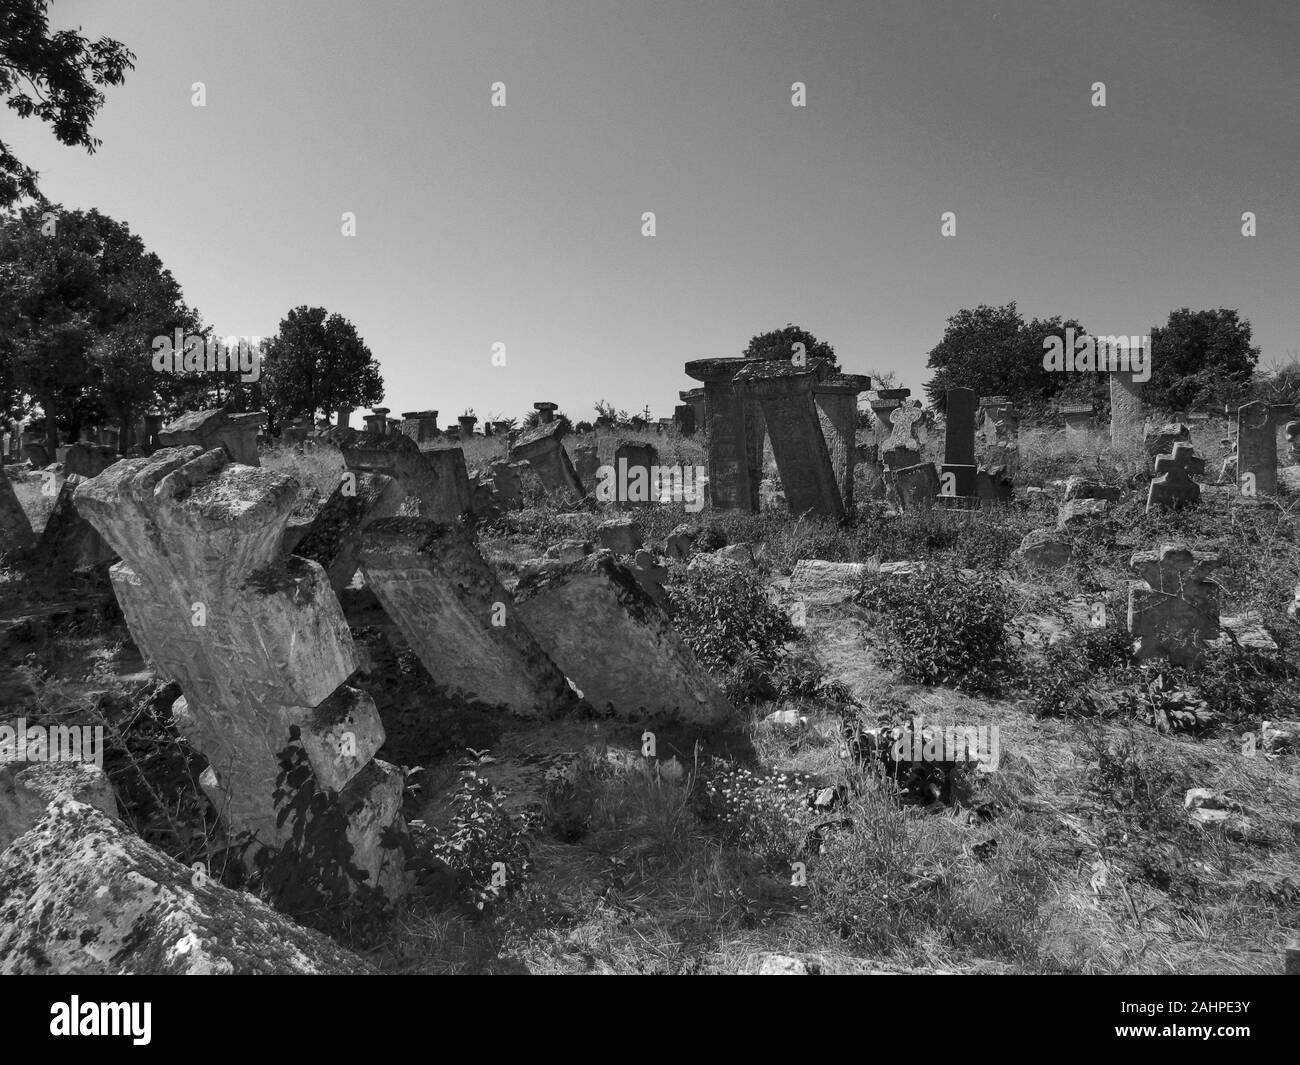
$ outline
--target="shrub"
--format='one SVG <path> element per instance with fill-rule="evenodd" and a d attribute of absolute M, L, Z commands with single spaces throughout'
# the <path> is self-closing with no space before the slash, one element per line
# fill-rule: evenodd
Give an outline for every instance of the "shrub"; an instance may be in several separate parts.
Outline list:
<path fill-rule="evenodd" d="M 500 803 L 491 784 L 472 771 L 462 773 L 461 785 L 453 797 L 454 812 L 452 822 L 447 831 L 439 835 L 432 844 L 432 854 L 460 873 L 463 887 L 468 894 L 467 902 L 482 912 L 488 904 L 521 887 L 531 871 L 530 854 L 523 823 L 514 818 Z M 504 881 L 496 874 L 504 872 Z"/>
<path fill-rule="evenodd" d="M 954 569 L 933 565 L 921 573 L 903 577 L 883 577 L 869 573 L 865 576 L 860 602 L 883 615 L 883 650 L 904 679 L 932 685 L 951 685 L 972 692 L 996 690 L 1004 676 L 1011 672 L 1015 663 L 1006 630 L 1013 613 L 1008 594 L 998 578 L 987 575 L 966 576 Z"/>
<path fill-rule="evenodd" d="M 766 582 L 758 572 L 739 566 L 718 566 L 685 571 L 669 588 L 677 629 L 701 663 L 709 668 L 724 670 L 755 658 L 765 663 L 773 663 L 783 652 L 785 643 L 800 637 L 801 632 L 792 622 L 788 614 L 771 596 Z"/>

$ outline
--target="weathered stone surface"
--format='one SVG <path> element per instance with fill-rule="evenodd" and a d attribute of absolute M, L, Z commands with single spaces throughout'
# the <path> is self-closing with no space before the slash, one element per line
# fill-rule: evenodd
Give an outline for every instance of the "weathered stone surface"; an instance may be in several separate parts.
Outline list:
<path fill-rule="evenodd" d="M 1058 509 L 1057 529 L 1066 530 L 1087 526 L 1106 514 L 1110 502 L 1100 499 L 1076 499 L 1063 502 Z"/>
<path fill-rule="evenodd" d="M 59 487 L 55 501 L 35 548 L 35 557 L 52 568 L 67 570 L 84 569 L 114 561 L 118 556 L 111 546 L 89 522 L 79 514 L 74 502 L 76 490 L 86 479 L 73 474 L 65 478 Z"/>
<path fill-rule="evenodd" d="M 364 528 L 372 521 L 396 515 L 406 494 L 395 479 L 382 474 L 350 471 L 324 504 L 296 544 L 284 546 L 295 554 L 316 562 L 324 568 L 330 584 L 336 594 L 347 588 L 357 571 Z"/>
<path fill-rule="evenodd" d="M 734 377 L 752 361 L 736 358 L 712 358 L 689 361 L 684 367 L 687 375 L 704 383 L 708 454 L 709 500 L 716 509 L 737 509 L 756 513 L 760 507 L 759 486 L 762 476 L 765 425 L 761 409 L 756 400 L 742 392 L 734 383 Z"/>
<path fill-rule="evenodd" d="M 1061 568 L 1069 561 L 1073 547 L 1072 541 L 1061 533 L 1051 529 L 1035 529 L 1026 535 L 1015 555 L 1029 565 L 1036 568 L 1053 569 Z"/>
<path fill-rule="evenodd" d="M 622 506 L 650 506 L 659 502 L 657 478 L 654 473 L 658 462 L 657 449 L 651 444 L 634 441 L 621 441 L 616 448 L 614 462 L 615 485 L 624 486 L 641 485 L 645 490 L 634 490 L 618 497 Z"/>
<path fill-rule="evenodd" d="M 902 402 L 889 413 L 891 429 L 889 435 L 881 441 L 880 449 L 881 458 L 888 470 L 903 470 L 918 465 L 922 446 L 925 442 L 924 412 L 919 402 L 915 403 Z"/>
<path fill-rule="evenodd" d="M 575 470 L 585 493 L 591 493 L 595 489 L 601 464 L 597 447 L 593 445 L 575 447 L 572 457 Z"/>
<path fill-rule="evenodd" d="M 858 419 L 858 394 L 871 388 L 871 378 L 865 375 L 833 374 L 814 384 L 813 391 L 823 435 L 846 513 L 852 513 L 854 506 L 855 468 L 857 460 L 856 436 Z"/>
<path fill-rule="evenodd" d="M 843 517 L 844 509 L 835 473 L 825 441 L 812 391 L 814 384 L 826 374 L 813 366 L 803 367 L 777 360 L 759 360 L 740 370 L 735 377 L 737 388 L 760 404 L 789 507 L 794 514 L 810 513 L 833 518 Z"/>
<path fill-rule="evenodd" d="M 1172 453 L 1175 445 L 1180 442 L 1191 444 L 1190 426 L 1178 422 L 1164 425 L 1149 427 L 1145 432 L 1144 445 L 1149 459 L 1153 462 L 1159 455 Z"/>
<path fill-rule="evenodd" d="M 1109 500 L 1118 500 L 1122 494 L 1122 490 L 1117 486 L 1109 485 L 1077 475 L 1073 475 L 1066 480 L 1064 495 L 1065 501 L 1090 499 Z"/>
<path fill-rule="evenodd" d="M 1199 502 L 1201 492 L 1200 487 L 1191 477 L 1204 474 L 1205 460 L 1195 456 L 1191 445 L 1182 441 L 1174 445 L 1173 455 L 1160 455 L 1155 461 L 1155 476 L 1149 488 L 1147 507 L 1148 512 L 1154 507 L 1173 509 Z"/>
<path fill-rule="evenodd" d="M 1014 488 L 1011 480 L 1006 474 L 1005 467 L 995 466 L 990 469 L 978 468 L 975 480 L 975 494 L 981 503 L 1009 503 L 1014 497 Z"/>
<path fill-rule="evenodd" d="M 544 553 L 545 558 L 566 561 L 576 560 L 592 553 L 594 549 L 591 541 L 573 538 L 567 538 L 547 547 Z"/>
<path fill-rule="evenodd" d="M 968 388 L 954 388 L 946 391 L 946 417 L 944 462 L 940 470 L 941 488 L 946 495 L 969 498 L 976 495 L 976 419 L 978 404 L 976 393 Z"/>
<path fill-rule="evenodd" d="M 640 526 L 632 518 L 621 518 L 604 521 L 598 526 L 597 533 L 601 547 L 621 555 L 632 554 L 643 546 L 644 541 Z"/>
<path fill-rule="evenodd" d="M 205 451 L 223 446 L 233 462 L 254 467 L 258 466 L 257 435 L 266 416 L 265 412 L 231 413 L 221 408 L 217 408 L 183 414 L 158 433 L 159 446 L 165 448 L 182 447 L 196 445 Z"/>
<path fill-rule="evenodd" d="M 361 563 L 368 584 L 436 682 L 468 698 L 508 707 L 522 715 L 556 715 L 572 709 L 576 704 L 565 678 L 523 622 L 513 601 L 464 529 L 449 523 L 433 523 L 411 518 L 389 518 L 371 524 L 363 540 Z"/>
<path fill-rule="evenodd" d="M 585 494 L 583 486 L 561 441 L 567 430 L 563 420 L 541 424 L 518 438 L 510 449 L 511 461 L 527 461 L 536 473 L 546 492 L 561 499 L 579 499 Z"/>
<path fill-rule="evenodd" d="M 348 626 L 320 564 L 295 556 L 281 557 L 279 547 L 298 488 L 292 479 L 265 469 L 233 464 L 224 449 L 162 449 L 150 457 L 124 460 L 77 489 L 76 506 L 124 556 L 110 574 L 133 639 L 161 676 L 178 682 L 184 694 L 173 709 L 178 728 L 210 762 L 202 783 L 232 834 L 247 832 L 260 844 L 281 847 L 295 830 L 293 818 L 278 824 L 274 791 L 281 752 L 289 750 L 292 726 L 306 727 L 305 714 L 330 699 L 358 666 Z M 403 885 L 402 870 L 393 867 L 378 833 L 358 848 L 359 863 L 375 884 L 396 891 Z M 404 831 L 400 815 L 388 828 Z"/>
<path fill-rule="evenodd" d="M 0 554 L 12 556 L 23 553 L 31 549 L 36 541 L 30 521 L 18 500 L 11 481 L 6 473 L 0 468 Z"/>
<path fill-rule="evenodd" d="M 1234 479 L 1240 481 L 1247 474 L 1253 475 L 1253 487 L 1255 495 L 1275 495 L 1277 491 L 1277 428 L 1296 412 L 1292 406 L 1271 406 L 1258 401 L 1242 405 L 1238 410 L 1237 437 L 1237 466 Z"/>
<path fill-rule="evenodd" d="M 44 815 L 49 803 L 63 797 L 69 797 L 97 808 L 110 817 L 117 818 L 117 805 L 113 789 L 106 773 L 94 764 L 82 762 L 16 762 L 0 763 L 0 852 L 33 827 Z"/>
<path fill-rule="evenodd" d="M 1111 372 L 1109 378 L 1111 413 L 1111 443 L 1114 448 L 1126 450 L 1140 442 L 1144 426 L 1143 419 L 1142 384 L 1133 379 L 1133 374 L 1124 372 Z"/>
<path fill-rule="evenodd" d="M 910 467 L 887 470 L 884 475 L 889 502 L 903 511 L 933 508 L 940 486 L 939 477 L 932 463 L 920 463 Z"/>
<path fill-rule="evenodd" d="M 79 442 L 69 447 L 63 459 L 64 474 L 74 474 L 87 478 L 93 478 L 117 460 L 116 448 L 85 442 Z"/>
<path fill-rule="evenodd" d="M 790 583 L 790 592 L 793 597 L 808 604 L 826 605 L 849 601 L 859 589 L 867 567 L 861 563 L 843 563 L 820 560 L 801 560 L 796 563 Z"/>
<path fill-rule="evenodd" d="M 296 974 L 370 974 L 372 968 L 322 935 L 303 928 L 250 895 L 231 890 L 210 879 L 195 885 L 195 873 L 154 849 L 97 808 L 69 797 L 55 800 L 37 824 L 0 855 L 0 973 L 85 975 Z"/>
<path fill-rule="evenodd" d="M 650 597 L 630 569 L 605 552 L 553 571 L 524 578 L 516 589 L 516 601 L 525 621 L 550 655 L 597 709 L 609 709 L 620 717 L 637 719 L 659 716 L 705 725 L 720 724 L 734 715 L 734 709 L 676 633 L 666 613 Z"/>
<path fill-rule="evenodd" d="M 700 534 L 700 529 L 685 523 L 675 527 L 668 536 L 666 543 L 666 554 L 669 559 L 677 561 L 684 560 L 690 557 L 696 540 Z"/>
<path fill-rule="evenodd" d="M 1065 405 L 1060 408 L 1065 427 L 1065 439 L 1068 446 L 1078 446 L 1088 442 L 1094 426 L 1094 408 L 1092 404 L 1080 404 L 1078 405 Z"/>
<path fill-rule="evenodd" d="M 405 495 L 415 498 L 420 518 L 433 521 L 456 521 L 472 510 L 471 490 L 463 451 L 460 447 L 437 448 L 422 451 L 410 437 L 399 432 L 364 432 L 336 427 L 322 434 L 323 438 L 339 447 L 348 470 L 358 475 L 365 473 L 378 474 L 396 479 Z"/>
<path fill-rule="evenodd" d="M 1200 657 L 1204 643 L 1219 636 L 1219 587 L 1208 575 L 1221 565 L 1220 555 L 1195 551 L 1182 544 L 1164 544 L 1159 551 L 1136 552 L 1131 556 L 1130 567 L 1140 578 L 1129 583 L 1128 628 L 1137 640 L 1136 654 L 1140 659 L 1162 654 L 1178 664 L 1188 664 Z"/>

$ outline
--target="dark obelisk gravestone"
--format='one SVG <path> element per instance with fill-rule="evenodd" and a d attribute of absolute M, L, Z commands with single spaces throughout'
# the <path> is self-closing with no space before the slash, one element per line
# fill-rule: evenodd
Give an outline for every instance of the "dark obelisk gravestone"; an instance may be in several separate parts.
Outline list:
<path fill-rule="evenodd" d="M 973 390 L 964 387 L 947 390 L 944 462 L 940 472 L 940 494 L 950 496 L 971 497 L 976 495 L 976 476 L 977 468 L 975 446 L 978 397 Z"/>

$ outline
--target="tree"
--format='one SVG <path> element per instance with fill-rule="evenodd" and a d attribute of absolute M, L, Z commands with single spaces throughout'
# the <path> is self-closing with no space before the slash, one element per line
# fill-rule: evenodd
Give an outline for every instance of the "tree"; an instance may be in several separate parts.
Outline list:
<path fill-rule="evenodd" d="M 804 343 L 807 358 L 826 359 L 833 367 L 839 368 L 833 347 L 802 328 L 789 323 L 784 328 L 753 336 L 742 354 L 744 358 L 790 361 L 796 343 Z"/>
<path fill-rule="evenodd" d="M 273 425 L 300 416 L 332 415 L 339 407 L 371 407 L 383 399 L 384 387 L 378 364 L 350 321 L 337 313 L 329 314 L 324 308 L 301 306 L 289 311 L 280 324 L 278 334 L 267 343 L 260 389 Z"/>
<path fill-rule="evenodd" d="M 151 338 L 198 326 L 198 316 L 184 304 L 180 287 L 161 262 L 126 225 L 96 211 L 64 211 L 57 206 L 42 203 L 0 217 L 0 290 L 6 297 L 0 304 L 0 383 L 7 382 L 24 412 L 31 406 L 24 396 L 36 400 L 45 416 L 47 446 L 57 447 L 61 424 L 75 437 L 81 424 L 99 421 L 107 414 L 118 418 L 125 448 L 135 413 L 162 391 L 180 386 L 153 370 Z"/>
<path fill-rule="evenodd" d="M 945 410 L 947 390 L 959 387 L 970 388 L 978 395 L 1004 395 L 1023 408 L 1031 409 L 1045 407 L 1065 389 L 1074 375 L 1047 371 L 1043 366 L 1043 339 L 1051 335 L 1063 336 L 1069 327 L 1081 336 L 1085 332 L 1077 320 L 1055 317 L 1025 322 L 1013 301 L 999 308 L 986 305 L 960 310 L 948 319 L 943 338 L 928 355 L 928 366 L 936 373 L 923 387 L 932 408 Z"/>
<path fill-rule="evenodd" d="M 57 140 L 66 145 L 83 147 L 92 154 L 101 142 L 90 135 L 90 127 L 105 99 L 98 86 L 121 85 L 126 70 L 134 68 L 134 56 L 122 43 L 106 37 L 92 42 L 71 29 L 50 34 L 47 16 L 48 0 L 0 0 L 0 96 L 4 96 L 6 105 L 24 119 L 33 116 L 52 125 Z M 25 197 L 42 200 L 37 185 L 37 174 L 18 160 L 4 143 L 0 141 L 0 207 L 10 205 Z"/>
<path fill-rule="evenodd" d="M 1143 385 L 1144 402 L 1150 407 L 1179 411 L 1195 405 L 1228 401 L 1251 381 L 1261 350 L 1251 344 L 1252 330 L 1249 321 L 1240 318 L 1236 310 L 1224 308 L 1193 311 L 1183 308 L 1170 312 L 1165 326 L 1151 328 L 1151 379 Z"/>

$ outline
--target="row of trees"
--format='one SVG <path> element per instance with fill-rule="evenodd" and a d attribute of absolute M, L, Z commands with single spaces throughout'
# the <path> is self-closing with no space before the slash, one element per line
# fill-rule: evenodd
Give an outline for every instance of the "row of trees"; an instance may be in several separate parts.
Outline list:
<path fill-rule="evenodd" d="M 67 211 L 48 202 L 0 213 L 0 409 L 11 420 L 42 414 L 48 445 L 56 446 L 61 431 L 74 438 L 85 425 L 118 424 L 124 449 L 130 444 L 131 427 L 142 412 L 155 407 L 167 414 L 214 405 L 267 410 L 273 424 L 298 416 L 329 413 L 342 406 L 372 406 L 383 398 L 383 383 L 376 360 L 350 321 L 319 307 L 299 307 L 289 311 L 263 349 L 259 376 L 245 381 L 239 370 L 158 371 L 154 361 L 155 340 L 180 334 L 208 339 L 214 332 L 184 300 L 180 286 L 155 254 L 124 224 L 96 211 Z"/>

